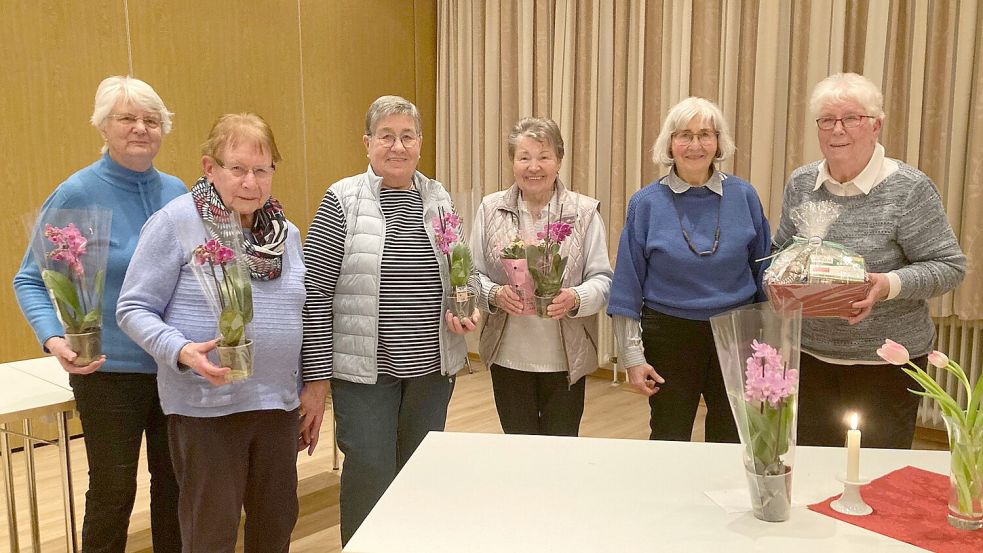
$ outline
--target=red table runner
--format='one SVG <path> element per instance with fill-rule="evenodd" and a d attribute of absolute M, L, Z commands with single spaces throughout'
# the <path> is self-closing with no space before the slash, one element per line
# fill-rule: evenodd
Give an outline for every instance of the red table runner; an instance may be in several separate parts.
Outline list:
<path fill-rule="evenodd" d="M 809 506 L 809 509 L 892 538 L 938 553 L 983 553 L 983 530 L 971 531 L 957 530 L 949 525 L 947 519 L 947 509 L 950 484 L 947 476 L 909 466 L 894 471 L 874 480 L 860 490 L 865 502 L 873 508 L 873 513 L 866 516 L 851 516 L 834 511 L 829 504 L 840 495 Z"/>

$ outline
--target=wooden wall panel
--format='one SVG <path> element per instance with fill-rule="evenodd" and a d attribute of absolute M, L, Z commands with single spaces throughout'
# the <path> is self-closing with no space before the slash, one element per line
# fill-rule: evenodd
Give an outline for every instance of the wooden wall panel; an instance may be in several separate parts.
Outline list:
<path fill-rule="evenodd" d="M 39 350 L 16 305 L 10 285 L 27 243 L 17 214 L 35 210 L 60 181 L 97 158 L 102 139 L 88 123 L 95 88 L 105 76 L 129 73 L 132 54 L 132 74 L 152 84 L 175 114 L 173 131 L 166 137 L 154 165 L 191 185 L 200 175 L 200 146 L 216 116 L 226 112 L 255 111 L 270 121 L 284 159 L 274 180 L 274 194 L 283 202 L 288 216 L 304 233 L 326 187 L 339 178 L 365 170 L 367 162 L 361 140 L 365 109 L 379 94 L 398 93 L 417 103 L 423 117 L 425 139 L 420 169 L 434 175 L 436 68 L 436 0 L 331 0 L 253 0 L 241 3 L 218 0 L 87 0 L 81 3 L 58 0 L 1 0 L 0 51 L 4 52 L 0 74 L 0 119 L 4 122 L 0 148 L 11 161 L 0 166 L 0 183 L 17 212 L 2 221 L 0 228 L 9 239 L 0 246 L 4 260 L 0 267 L 0 314 L 0 362 L 38 356 Z"/>
<path fill-rule="evenodd" d="M 224 113 L 249 111 L 262 115 L 273 129 L 283 160 L 278 167 L 273 183 L 273 193 L 282 203 L 289 219 L 303 229 L 308 223 L 304 174 L 299 63 L 299 37 L 296 0 L 253 0 L 249 2 L 203 2 L 199 0 L 173 0 L 166 2 L 129 2 L 134 74 L 152 84 L 176 114 L 174 128 L 167 138 L 155 163 L 160 169 L 178 176 L 190 187 L 201 175 L 200 149 L 214 120 Z"/>
<path fill-rule="evenodd" d="M 103 140 L 89 122 L 96 86 L 107 75 L 127 72 L 127 53 L 123 4 L 118 0 L 88 0 L 84 2 L 65 2 L 61 0 L 2 0 L 0 21 L 0 51 L 2 55 L 0 75 L 0 150 L 6 159 L 0 166 L 0 185 L 8 212 L 0 224 L 0 245 L 0 362 L 35 357 L 42 354 L 33 334 L 21 315 L 10 284 L 19 266 L 27 244 L 27 234 L 20 217 L 34 212 L 57 185 L 74 172 L 98 159 Z"/>
<path fill-rule="evenodd" d="M 395 1 L 379 2 L 364 2 L 360 0 L 338 0 L 331 2 L 306 2 L 302 4 L 302 19 L 304 88 L 311 206 L 315 210 L 327 186 L 341 178 L 364 171 L 367 166 L 366 152 L 362 142 L 365 112 L 373 100 L 384 94 L 398 94 L 417 104 L 422 116 L 424 140 L 420 170 L 432 177 L 434 172 L 436 65 L 436 9 L 433 0 L 415 2 L 430 8 L 415 7 L 414 2 Z M 418 32 L 429 36 L 428 44 L 417 50 L 414 28 L 419 24 Z M 418 75 L 426 83 L 423 87 L 417 83 Z M 417 64 L 423 64 L 423 71 L 418 72 Z"/>

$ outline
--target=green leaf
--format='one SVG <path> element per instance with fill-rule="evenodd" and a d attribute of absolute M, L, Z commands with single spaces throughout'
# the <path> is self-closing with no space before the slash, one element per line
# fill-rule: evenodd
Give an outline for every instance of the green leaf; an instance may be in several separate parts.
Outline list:
<path fill-rule="evenodd" d="M 245 322 L 243 315 L 238 309 L 233 306 L 229 306 L 224 309 L 220 315 L 219 322 L 219 330 L 223 337 L 222 342 L 224 346 L 235 346 L 241 344 L 244 332 Z"/>
<path fill-rule="evenodd" d="M 74 284 L 62 273 L 52 270 L 43 270 L 41 276 L 46 286 L 53 296 L 63 322 L 69 328 L 65 330 L 78 330 L 80 326 L 81 309 L 79 299 Z"/>

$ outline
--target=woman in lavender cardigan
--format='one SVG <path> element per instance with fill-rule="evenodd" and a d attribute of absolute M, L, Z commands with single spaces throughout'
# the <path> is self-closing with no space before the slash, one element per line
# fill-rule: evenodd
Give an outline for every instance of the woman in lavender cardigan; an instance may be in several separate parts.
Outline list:
<path fill-rule="evenodd" d="M 203 149 L 203 174 L 189 194 L 178 197 L 151 218 L 144 227 L 122 289 L 117 312 L 120 328 L 156 359 L 162 408 L 167 415 L 171 452 L 180 488 L 179 513 L 184 551 L 234 552 L 241 508 L 247 512 L 244 538 L 246 551 L 286 551 L 298 511 L 296 488 L 296 458 L 299 430 L 299 376 L 305 272 L 298 229 L 285 218 L 279 203 L 271 196 L 272 177 L 280 157 L 269 125 L 255 114 L 229 114 L 217 120 Z M 246 335 L 253 341 L 254 373 L 245 380 L 226 382 L 227 367 L 219 367 L 207 354 L 216 347 L 216 320 L 190 267 L 195 246 L 214 238 L 228 247 L 240 239 L 249 266 L 254 316 Z M 237 212 L 244 228 L 233 237 L 220 232 L 214 222 Z"/>

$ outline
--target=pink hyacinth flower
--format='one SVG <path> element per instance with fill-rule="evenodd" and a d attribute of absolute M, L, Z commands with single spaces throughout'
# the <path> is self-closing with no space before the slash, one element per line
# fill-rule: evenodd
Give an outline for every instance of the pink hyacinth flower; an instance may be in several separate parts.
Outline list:
<path fill-rule="evenodd" d="M 876 350 L 877 355 L 892 365 L 902 366 L 908 363 L 910 358 L 909 354 L 906 348 L 902 345 L 889 339 L 886 339 L 884 345 Z"/>
<path fill-rule="evenodd" d="M 943 353 L 936 350 L 931 352 L 928 356 L 928 362 L 932 365 L 938 368 L 945 368 L 949 363 L 949 358 Z"/>

